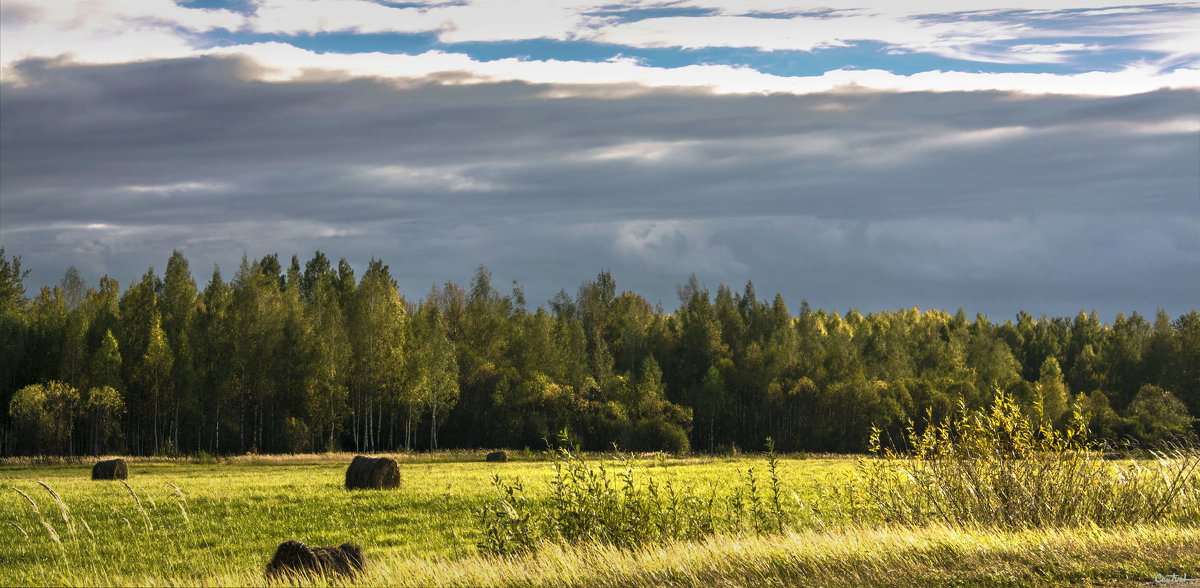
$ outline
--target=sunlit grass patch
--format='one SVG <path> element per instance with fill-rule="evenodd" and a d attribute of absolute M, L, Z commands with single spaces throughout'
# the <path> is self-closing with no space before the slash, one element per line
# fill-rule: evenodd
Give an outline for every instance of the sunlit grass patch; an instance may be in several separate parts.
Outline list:
<path fill-rule="evenodd" d="M 1185 517 L 1147 525 L 1004 530 L 978 525 L 896 525 L 854 521 L 835 510 L 836 501 L 854 467 L 854 459 L 780 459 L 776 468 L 791 520 L 784 530 L 720 530 L 714 535 L 683 540 L 656 540 L 630 549 L 589 541 L 571 545 L 546 543 L 535 554 L 490 558 L 476 549 L 480 536 L 473 513 L 496 501 L 491 475 L 522 480 L 533 500 L 546 500 L 552 490 L 553 461 L 486 462 L 472 454 L 467 461 L 405 459 L 398 455 L 403 479 L 400 490 L 347 492 L 342 485 L 348 453 L 337 456 L 298 456 L 269 460 L 249 458 L 209 463 L 164 460 L 132 461 L 128 490 L 119 482 L 90 480 L 90 464 L 0 467 L 0 585 L 263 585 L 265 565 L 280 542 L 294 538 L 312 545 L 336 545 L 349 541 L 362 545 L 369 561 L 365 577 L 355 585 L 614 586 L 754 585 L 939 585 L 952 582 L 979 585 L 1081 582 L 1147 582 L 1155 573 L 1200 575 L 1200 531 Z M 652 476 L 662 488 L 668 482 L 725 497 L 744 487 L 748 469 L 754 468 L 762 500 L 769 500 L 768 464 L 761 454 L 736 457 L 631 459 L 641 486 Z M 621 462 L 608 455 L 591 455 L 586 463 L 618 472 Z M 39 481 L 54 490 L 60 502 Z"/>
<path fill-rule="evenodd" d="M 535 554 L 505 558 L 474 556 L 458 559 L 412 558 L 389 555 L 378 557 L 359 584 L 401 586 L 627 586 L 652 588 L 679 586 L 986 586 L 1091 584 L 1137 585 L 1152 581 L 1157 574 L 1195 577 L 1200 570 L 1200 531 L 1193 528 L 1133 527 L 1118 529 L 1064 529 L 1039 532 L 1013 532 L 942 527 L 891 526 L 868 528 L 851 527 L 834 531 L 789 532 L 771 537 L 715 536 L 699 542 L 674 542 L 632 550 L 598 544 L 549 546 Z M 237 574 L 211 577 L 206 583 L 232 586 L 252 578 Z M 316 580 L 312 585 L 326 585 L 326 580 Z"/>
<path fill-rule="evenodd" d="M 261 581 L 263 568 L 279 542 L 292 538 L 319 545 L 354 541 L 365 547 L 368 557 L 455 560 L 476 555 L 477 532 L 472 514 L 495 496 L 489 480 L 493 473 L 526 480 L 539 496 L 547 490 L 548 461 L 522 461 L 518 451 L 515 460 L 501 464 L 483 462 L 483 455 L 455 453 L 463 462 L 439 455 L 426 459 L 398 454 L 403 479 L 400 490 L 381 492 L 347 492 L 342 485 L 350 454 L 280 456 L 268 459 L 257 456 L 223 459 L 216 463 L 197 463 L 190 460 L 131 459 L 129 484 L 146 513 L 144 518 L 130 492 L 119 482 L 90 480 L 90 461 L 52 465 L 8 465 L 0 467 L 0 584 L 42 585 L 49 584 L 144 584 L 153 579 L 171 577 L 181 584 L 236 577 L 227 584 L 240 585 Z M 636 461 L 638 465 L 692 483 L 723 488 L 757 458 L 729 459 L 696 458 Z M 850 470 L 852 462 L 845 459 L 785 460 L 781 470 L 790 484 L 809 492 Z M 77 532 L 72 536 L 52 497 L 37 481 L 54 489 L 68 508 Z M 62 546 L 52 540 L 46 525 L 58 535 Z"/>

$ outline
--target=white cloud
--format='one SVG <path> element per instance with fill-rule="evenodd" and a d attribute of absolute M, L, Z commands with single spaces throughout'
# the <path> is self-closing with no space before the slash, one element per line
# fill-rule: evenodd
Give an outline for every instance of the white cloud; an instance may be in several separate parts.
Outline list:
<path fill-rule="evenodd" d="M 1007 48 L 1006 55 L 996 58 L 1010 63 L 1063 63 L 1068 61 L 1073 53 L 1095 51 L 1101 49 L 1098 45 L 1075 43 L 1055 43 L 1053 44 L 1027 44 L 1015 45 Z"/>
<path fill-rule="evenodd" d="M 194 55 L 195 50 L 187 39 L 171 28 L 153 24 L 133 23 L 116 23 L 106 26 L 87 28 L 62 28 L 48 22 L 19 27 L 0 25 L 0 63 L 5 71 L 1 74 L 6 81 L 12 74 L 7 70 L 15 62 L 32 57 L 55 58 L 66 55 L 77 61 L 87 63 L 119 63 L 149 59 L 167 59 Z"/>
<path fill-rule="evenodd" d="M 683 270 L 714 274 L 743 273 L 747 267 L 736 259 L 730 248 L 710 243 L 715 228 L 711 221 L 654 220 L 650 221 L 630 221 L 617 224 L 615 228 L 616 233 L 613 246 L 616 252 L 628 260 L 642 265 L 650 269 L 677 273 Z"/>
<path fill-rule="evenodd" d="M 426 10 L 414 8 L 398 8 L 363 0 L 264 0 L 258 4 L 248 24 L 252 30 L 263 33 L 302 34 L 338 32 L 378 33 L 385 32 L 413 33 L 437 30 L 442 24 Z"/>
<path fill-rule="evenodd" d="M 360 167 L 355 172 L 370 183 L 386 189 L 403 189 L 407 190 L 423 188 L 456 192 L 465 191 L 493 191 L 499 189 L 495 184 L 473 177 L 462 167 L 417 167 L 397 165 Z"/>
<path fill-rule="evenodd" d="M 596 5 L 586 2 L 545 2 L 541 0 L 479 0 L 461 3 L 432 2 L 420 7 L 396 7 L 365 0 L 263 0 L 257 6 L 249 25 L 254 31 L 267 33 L 304 34 L 324 32 L 395 33 L 435 32 L 446 43 L 536 39 L 540 38 L 567 39 L 597 20 L 585 13 Z"/>
<path fill-rule="evenodd" d="M 888 137 L 883 134 L 865 137 L 870 140 L 858 144 L 851 138 L 843 139 L 837 150 L 845 160 L 852 160 L 854 166 L 861 169 L 902 166 L 950 152 L 958 154 L 968 150 L 992 149 L 1001 144 L 1025 138 L 1032 134 L 1053 134 L 1044 129 L 1035 131 L 1023 126 L 1012 126 L 970 130 L 946 130 L 924 129 L 912 131 L 903 136 Z M 1061 128 L 1054 131 L 1061 132 Z"/>
<path fill-rule="evenodd" d="M 1200 56 L 1200 16 L 1188 11 L 1170 10 L 1115 13 L 1062 27 L 1050 18 L 1064 16 L 1055 8 L 997 4 L 990 7 L 973 3 L 968 10 L 947 10 L 945 6 L 913 6 L 906 3 L 868 8 L 846 5 L 842 11 L 826 14 L 768 18 L 754 17 L 753 6 L 701 2 L 696 5 L 718 11 L 718 15 L 655 18 L 626 22 L 615 22 L 581 34 L 599 42 L 640 47 L 679 47 L 683 48 L 724 47 L 808 51 L 866 41 L 882 43 L 894 52 L 924 52 L 948 58 L 998 63 L 1057 63 L 1066 61 L 1072 52 L 1125 48 L 1132 42 L 1117 38 L 1134 37 L 1134 48 L 1168 53 L 1175 59 Z M 1018 22 L 994 12 L 1000 9 L 1044 9 Z M 1045 43 L 1046 38 L 1092 36 L 1091 43 Z M 1040 41 L 998 49 L 995 44 L 1026 39 Z M 794 10 L 772 5 L 766 12 L 778 11 L 790 15 Z M 1200 9 L 1195 3 L 1181 6 Z M 1105 38 L 1114 38 L 1113 42 L 1099 42 Z M 958 13 L 954 18 L 946 18 L 948 13 Z"/>
<path fill-rule="evenodd" d="M 198 41 L 194 35 L 220 29 L 291 35 L 337 32 L 362 33 L 433 33 L 444 43 L 535 40 L 586 40 L 632 47 L 742 47 L 763 50 L 811 50 L 870 40 L 903 52 L 927 52 L 952 58 L 1009 63 L 1060 62 L 1071 52 L 1081 50 L 1076 43 L 1042 43 L 1057 35 L 1104 37 L 1137 37 L 1137 48 L 1169 53 L 1174 61 L 1199 55 L 1197 3 L 1178 3 L 1165 10 L 1155 1 L 1123 1 L 1111 11 L 1092 2 L 1061 1 L 1049 3 L 975 2 L 963 7 L 930 0 L 918 3 L 834 2 L 820 15 L 796 15 L 798 5 L 789 1 L 696 0 L 681 2 L 639 2 L 617 5 L 599 0 L 468 0 L 461 2 L 428 2 L 400 7 L 368 0 L 259 0 L 248 17 L 231 11 L 188 8 L 166 0 L 69 0 L 41 3 L 28 0 L 8 0 L 4 7 L 3 64 L 31 56 L 53 57 L 68 52 L 87 62 L 109 62 L 181 56 Z M 636 8 L 693 8 L 711 11 L 709 15 L 664 17 L 625 21 L 613 13 Z M 1073 24 L 1070 30 L 1053 29 L 1056 10 L 1091 8 L 1089 20 Z M 995 13 L 1001 10 L 1031 10 L 1030 18 L 1015 22 Z M 1039 43 L 1025 43 L 1012 50 L 999 50 L 988 44 L 1029 38 Z M 760 13 L 777 13 L 785 18 L 758 18 Z M 1155 9 L 1135 7 L 1141 4 L 1158 4 Z"/>
<path fill-rule="evenodd" d="M 1179 10 L 1164 10 L 1158 1 L 1122 2 L 1115 8 L 1072 13 L 1093 19 L 1076 30 L 1054 30 L 1029 24 L 1062 15 L 1059 11 L 1096 8 L 1094 2 L 1019 3 L 1015 2 L 973 2 L 968 6 L 948 5 L 944 2 L 894 3 L 834 2 L 818 12 L 797 16 L 798 6 L 790 1 L 695 0 L 688 2 L 633 2 L 619 5 L 595 0 L 545 2 L 541 0 L 470 0 L 456 3 L 434 2 L 401 8 L 364 0 L 262 0 L 251 20 L 251 28 L 260 32 L 294 34 L 329 32 L 358 32 L 435 33 L 443 43 L 507 41 L 538 39 L 579 39 L 632 47 L 742 47 L 763 50 L 812 50 L 871 40 L 905 52 L 927 52 L 951 58 L 1007 63 L 1061 62 L 1070 44 L 1045 44 L 1040 51 L 1001 51 L 986 46 L 993 42 L 1082 34 L 1099 37 L 1142 35 L 1144 48 L 1197 56 L 1195 16 Z M 622 8 L 690 8 L 712 11 L 707 15 L 658 17 L 627 21 L 618 16 Z M 1029 22 L 1015 23 L 996 14 L 1008 10 L 1029 11 Z M 1170 5 L 1183 10 L 1200 6 L 1192 2 Z M 760 18 L 762 13 L 773 13 L 786 18 Z M 1139 4 L 1156 5 L 1158 11 L 1134 6 Z M 955 18 L 930 18 L 950 14 Z"/>
<path fill-rule="evenodd" d="M 162 195 L 190 192 L 207 192 L 227 190 L 232 187 L 230 184 L 218 182 L 180 182 L 176 183 L 152 185 L 131 185 L 123 186 L 120 190 L 128 191 L 138 193 Z"/>
<path fill-rule="evenodd" d="M 1104 9 L 1104 5 L 1094 0 L 1049 0 L 1038 2 L 1026 0 L 973 0 L 969 3 L 949 2 L 945 0 L 922 0 L 899 2 L 852 0 L 824 0 L 805 8 L 813 10 L 825 9 L 840 11 L 871 11 L 898 14 L 923 14 L 976 11 L 1021 10 L 1035 9 L 1048 11 L 1094 9 Z M 735 12 L 744 13 L 753 12 L 782 13 L 789 14 L 797 11 L 797 3 L 793 0 L 685 0 L 672 5 L 682 7 L 691 7 L 711 9 L 725 13 Z M 1159 0 L 1120 0 L 1112 2 L 1109 6 L 1126 8 L 1139 6 L 1160 6 L 1164 3 Z"/>
<path fill-rule="evenodd" d="M 1124 131 L 1137 134 L 1146 135 L 1186 134 L 1200 134 L 1200 113 L 1193 117 L 1170 120 L 1152 124 L 1110 123 L 1110 125 Z"/>
<path fill-rule="evenodd" d="M 1166 53 L 1166 62 L 1186 60 L 1196 63 L 1200 57 L 1200 16 L 1191 16 L 1177 19 L 1169 23 L 1163 23 L 1162 28 L 1141 28 L 1142 37 L 1131 45 L 1136 49 Z M 1146 34 L 1147 30 L 1154 31 L 1150 34 Z M 1131 30 L 1130 34 L 1139 34 Z"/>
<path fill-rule="evenodd" d="M 599 62 L 505 59 L 479 62 L 466 55 L 433 51 L 417 55 L 371 53 L 349 54 L 315 53 L 278 42 L 208 50 L 207 54 L 248 56 L 264 70 L 256 74 L 265 80 L 281 82 L 310 78 L 321 73 L 403 80 L 445 73 L 461 74 L 447 83 L 469 83 L 520 81 L 538 84 L 580 85 L 635 84 L 650 87 L 681 87 L 707 89 L 716 93 L 780 93 L 803 94 L 836 91 L 873 90 L 896 91 L 998 91 L 1082 95 L 1128 95 L 1164 88 L 1200 88 L 1200 70 L 1178 69 L 1164 74 L 1144 63 L 1114 72 L 1089 72 L 1078 74 L 988 73 L 931 71 L 904 76 L 881 70 L 834 70 L 818 76 L 776 76 L 745 67 L 718 65 L 696 65 L 673 68 L 650 67 L 628 58 Z M 555 95 L 570 95 L 569 89 L 555 88 Z"/>
<path fill-rule="evenodd" d="M 609 25 L 596 31 L 590 38 L 599 42 L 640 47 L 681 47 L 687 49 L 710 47 L 743 47 L 770 51 L 781 50 L 810 51 L 824 47 L 843 46 L 855 41 L 871 40 L 912 51 L 924 51 L 942 54 L 959 54 L 971 45 L 1019 38 L 1030 31 L 1028 26 L 990 21 L 925 22 L 891 15 L 871 14 L 850 14 L 845 16 L 820 17 L 802 16 L 785 19 L 742 16 L 714 16 L 657 18 Z"/>
<path fill-rule="evenodd" d="M 690 141 L 638 141 L 590 149 L 573 157 L 588 161 L 623 160 L 630 160 L 644 162 L 660 162 L 670 157 L 679 155 L 688 148 L 696 146 L 700 142 Z"/>
<path fill-rule="evenodd" d="M 23 0 L 6 0 L 3 10 L 6 20 L 31 21 L 50 24 L 67 29 L 87 29 L 112 27 L 121 23 L 135 22 L 152 23 L 171 26 L 194 32 L 204 32 L 216 29 L 238 30 L 243 25 L 244 17 L 236 12 L 220 9 L 197 9 L 179 5 L 169 0 L 57 0 L 50 2 Z"/>
<path fill-rule="evenodd" d="M 592 6 L 590 2 L 530 0 L 477 0 L 472 2 L 453 5 L 433 11 L 437 18 L 444 18 L 445 25 L 440 32 L 439 39 L 445 43 L 498 41 L 532 39 L 551 39 L 564 40 L 577 37 L 582 31 L 592 28 L 599 20 L 585 14 Z"/>
<path fill-rule="evenodd" d="M 0 21 L 0 65 L 4 79 L 10 79 L 9 67 L 16 61 L 33 57 L 53 58 L 68 55 L 83 63 L 116 63 L 150 59 L 164 59 L 193 55 L 195 51 L 192 40 L 196 35 L 217 29 L 236 30 L 242 27 L 244 18 L 237 13 L 225 10 L 195 9 L 177 5 L 169 0 L 141 0 L 136 2 L 117 0 L 56 0 L 52 2 L 21 0 L 5 0 Z"/>
<path fill-rule="evenodd" d="M 1054 44 L 1029 44 L 1015 45 L 1008 48 L 1009 51 L 1018 53 L 1031 54 L 1037 54 L 1042 53 L 1051 54 L 1063 52 L 1072 52 L 1094 50 L 1098 48 L 1098 46 L 1079 43 L 1058 43 Z"/>
<path fill-rule="evenodd" d="M 17 82 L 11 65 L 27 57 L 63 57 L 82 63 L 113 63 L 214 54 L 249 56 L 273 72 L 263 78 L 281 82 L 316 75 L 416 78 L 452 72 L 466 76 L 457 82 L 511 80 L 550 84 L 623 84 L 711 88 L 715 92 L 771 92 L 804 93 L 847 87 L 893 90 L 995 90 L 1112 95 L 1142 92 L 1162 87 L 1197 86 L 1200 16 L 1184 10 L 1122 13 L 1066 30 L 1054 30 L 992 16 L 986 11 L 1019 7 L 1006 2 L 972 3 L 968 17 L 933 19 L 921 15 L 947 12 L 947 5 L 931 1 L 902 7 L 837 3 L 833 7 L 841 11 L 819 17 L 755 18 L 750 13 L 794 11 L 794 4 L 783 2 L 692 1 L 679 4 L 644 2 L 625 7 L 691 7 L 713 10 L 716 16 L 650 18 L 628 22 L 595 11 L 614 7 L 599 0 L 552 2 L 537 0 L 479 0 L 398 7 L 365 0 L 260 0 L 249 18 L 232 11 L 193 9 L 162 0 L 123 2 L 116 0 L 73 0 L 49 3 L 12 0 L 4 4 L 0 35 L 0 66 L 4 80 Z M 376 53 L 320 54 L 278 42 L 210 48 L 202 33 L 218 29 L 244 30 L 291 35 L 337 31 L 367 33 L 436 33 L 444 43 L 536 39 L 585 40 L 635 47 L 745 47 L 763 50 L 811 50 L 871 39 L 900 52 L 928 52 L 947 57 L 1009 63 L 1059 63 L 1081 52 L 1106 49 L 1098 42 L 1042 42 L 1054 35 L 1119 36 L 1133 49 L 1166 53 L 1161 63 L 1139 63 L 1117 71 L 1075 75 L 932 72 L 903 76 L 880 70 L 835 70 L 820 76 L 797 77 L 773 76 L 747 67 L 700 65 L 669 68 L 648 67 L 633 59 L 618 58 L 605 62 L 509 59 L 481 62 L 462 54 L 434 51 L 415 56 Z M 1038 42 L 998 50 L 995 44 L 1037 38 Z M 1079 7 L 1075 1 L 1038 7 L 1045 11 Z"/>
<path fill-rule="evenodd" d="M 1180 68 L 1165 72 L 1151 64 L 1139 63 L 1111 72 L 1097 71 L 1074 74 L 931 71 L 902 75 L 878 69 L 838 69 L 815 76 L 775 76 L 745 66 L 695 65 L 668 68 L 648 66 L 633 58 L 617 58 L 602 62 L 505 58 L 482 62 L 465 54 L 431 51 L 416 55 L 375 53 L 319 53 L 277 42 L 194 50 L 178 37 L 160 30 L 132 30 L 109 36 L 91 37 L 91 33 L 75 32 L 42 35 L 37 27 L 2 36 L 4 80 L 13 83 L 21 82 L 11 67 L 17 60 L 31 55 L 58 56 L 61 49 L 72 51 L 70 61 L 91 64 L 116 63 L 139 60 L 210 55 L 246 57 L 258 68 L 248 73 L 263 81 L 284 82 L 322 78 L 369 77 L 407 81 L 437 77 L 440 83 L 455 84 L 515 81 L 558 86 L 547 89 L 547 96 L 567 97 L 588 92 L 588 88 L 626 86 L 626 91 L 636 93 L 636 88 L 697 88 L 719 93 L 778 93 L 805 94 L 834 91 L 876 90 L 889 91 L 996 91 L 1075 95 L 1129 95 L 1164 88 L 1200 88 L 1200 63 L 1194 68 Z"/>

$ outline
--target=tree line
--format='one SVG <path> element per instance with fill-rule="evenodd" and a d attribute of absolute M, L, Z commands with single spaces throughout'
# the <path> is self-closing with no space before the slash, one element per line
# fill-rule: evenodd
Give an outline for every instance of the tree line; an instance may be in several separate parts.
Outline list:
<path fill-rule="evenodd" d="M 693 277 L 678 288 L 679 307 L 671 313 L 631 291 L 619 292 L 609 270 L 531 311 L 518 284 L 502 294 L 482 265 L 465 288 L 450 281 L 412 302 L 400 294 L 387 264 L 372 258 L 360 278 L 343 258 L 336 263 L 319 250 L 303 264 L 294 254 L 286 268 L 277 254 L 242 262 L 228 282 L 217 267 L 201 289 L 181 252 L 172 252 L 161 277 L 152 268 L 124 290 L 107 275 L 91 287 L 70 267 L 59 284 L 27 297 L 21 260 L 0 250 L 0 402 L 4 402 L 2 454 L 209 454 L 351 450 L 358 452 L 485 447 L 541 447 L 564 428 L 587 447 L 708 452 L 760 448 L 768 436 L 780 451 L 862 452 L 871 423 L 898 434 L 911 420 L 918 428 L 960 406 L 983 407 L 997 390 L 1013 394 L 1031 419 L 1061 424 L 1078 408 L 1098 437 L 1152 444 L 1194 437 L 1200 408 L 1200 315 L 1195 310 L 1173 319 L 1160 310 L 1152 321 L 1134 312 L 1105 325 L 1094 311 L 1069 318 L 1021 314 L 997 324 L 980 315 L 916 309 L 874 313 L 814 311 L 805 300 L 794 314 L 780 295 L 760 300 L 751 282 L 739 293 L 721 284 L 715 294 Z"/>

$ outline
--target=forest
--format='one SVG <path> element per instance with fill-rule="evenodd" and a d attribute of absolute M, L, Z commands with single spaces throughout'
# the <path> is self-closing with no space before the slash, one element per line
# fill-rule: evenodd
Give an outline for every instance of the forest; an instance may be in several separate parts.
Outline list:
<path fill-rule="evenodd" d="M 1072 318 L 1022 313 L 1001 323 L 962 312 L 911 309 L 866 314 L 813 309 L 803 300 L 794 313 L 781 295 L 762 300 L 749 282 L 740 293 L 720 284 L 714 294 L 694 277 L 678 287 L 679 307 L 671 312 L 617 286 L 609 270 L 531 310 L 517 282 L 504 294 L 481 265 L 465 287 L 448 281 L 414 302 L 401 295 L 387 265 L 373 258 L 359 278 L 345 258 L 335 262 L 319 250 L 304 263 L 295 254 L 285 266 L 277 254 L 242 261 L 228 281 L 216 266 L 205 284 L 198 284 L 183 253 L 172 251 L 161 277 L 152 268 L 125 289 L 108 276 L 89 286 L 72 266 L 57 285 L 27 294 L 21 260 L 0 250 L 0 402 L 4 402 L 2 455 L 177 455 L 343 451 L 365 452 L 493 447 L 542 449 L 564 429 L 586 448 L 707 453 L 760 449 L 769 437 L 781 452 L 863 452 L 872 424 L 899 438 L 910 422 L 918 429 L 960 407 L 985 407 L 998 391 L 1012 394 L 1030 419 L 1061 425 L 1078 410 L 1098 438 L 1148 447 L 1195 440 L 1200 414 L 1200 313 L 1116 316 L 1111 325 L 1084 311 Z"/>

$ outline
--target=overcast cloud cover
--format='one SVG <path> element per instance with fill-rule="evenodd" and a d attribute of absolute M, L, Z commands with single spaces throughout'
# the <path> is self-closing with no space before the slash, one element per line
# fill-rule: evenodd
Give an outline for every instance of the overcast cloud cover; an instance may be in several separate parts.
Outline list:
<path fill-rule="evenodd" d="M 409 299 L 421 297 L 433 282 L 466 282 L 479 263 L 490 267 L 499 286 L 519 280 L 533 306 L 609 267 L 619 285 L 675 308 L 675 286 L 694 272 L 707 285 L 755 283 L 759 294 L 831 309 L 963 308 L 1001 321 L 1021 310 L 1062 316 L 1096 308 L 1106 321 L 1123 311 L 1186 313 L 1200 301 L 1200 4 L 1051 0 L 802 4 L 772 0 L 375 2 L 366 0 L 270 0 L 217 2 L 5 0 L 0 6 L 0 243 L 30 270 L 30 294 L 74 264 L 91 284 L 107 272 L 125 286 L 152 265 L 160 271 L 173 247 L 185 253 L 202 288 L 216 262 L 229 279 L 243 254 L 310 257 L 316 248 L 363 268 L 371 256 L 383 258 Z"/>

